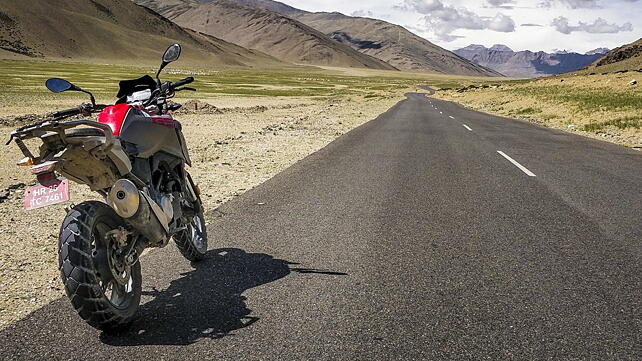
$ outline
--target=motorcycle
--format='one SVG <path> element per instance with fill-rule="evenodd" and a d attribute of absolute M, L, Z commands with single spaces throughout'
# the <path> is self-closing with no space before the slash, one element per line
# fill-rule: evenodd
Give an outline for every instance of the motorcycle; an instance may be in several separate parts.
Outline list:
<path fill-rule="evenodd" d="M 69 201 L 69 180 L 86 185 L 101 196 L 104 201 L 85 201 L 68 210 L 59 233 L 59 268 L 66 293 L 76 311 L 89 325 L 107 332 L 117 332 L 127 328 L 133 320 L 140 302 L 142 287 L 140 258 L 144 249 L 155 247 L 165 247 L 172 238 L 184 257 L 193 263 L 204 259 L 208 247 L 203 207 L 198 186 L 193 181 L 186 169 L 191 163 L 181 125 L 172 115 L 181 105 L 167 101 L 180 91 L 197 91 L 186 86 L 195 80 L 191 77 L 174 82 L 161 82 L 160 74 L 167 65 L 179 59 L 181 52 L 180 44 L 173 44 L 166 50 L 155 79 L 147 74 L 139 79 L 120 81 L 116 105 L 98 105 L 91 93 L 63 79 L 53 78 L 46 81 L 46 88 L 55 93 L 76 91 L 88 94 L 91 103 L 83 103 L 79 107 L 52 113 L 49 119 L 14 130 L 8 143 L 15 142 L 25 156 L 17 165 L 29 166 L 38 183 L 25 191 L 25 208 L 32 209 Z M 43 142 L 36 157 L 25 144 L 25 140 L 38 138 Z M 97 120 L 67 119 L 76 116 L 88 116 L 98 112 Z"/>

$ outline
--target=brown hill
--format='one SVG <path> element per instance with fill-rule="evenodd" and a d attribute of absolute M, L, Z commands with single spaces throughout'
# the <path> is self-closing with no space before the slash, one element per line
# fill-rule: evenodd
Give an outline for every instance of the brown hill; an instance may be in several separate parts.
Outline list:
<path fill-rule="evenodd" d="M 594 63 L 590 68 L 595 70 L 609 72 L 615 71 L 632 70 L 642 70 L 642 38 L 636 41 L 613 50 L 608 53 L 603 57 Z"/>
<path fill-rule="evenodd" d="M 361 52 L 382 60 L 401 70 L 423 72 L 435 72 L 453 74 L 479 76 L 501 76 L 500 73 L 471 62 L 416 35 L 400 26 L 383 21 L 369 18 L 347 16 L 339 13 L 312 13 L 294 8 L 279 2 L 270 0 L 232 0 L 238 3 L 254 6 L 275 11 L 300 21 Z M 197 0 L 205 2 L 217 0 Z"/>
<path fill-rule="evenodd" d="M 167 45 L 176 42 L 181 43 L 184 49 L 184 62 L 223 66 L 281 66 L 285 64 L 263 53 L 249 50 L 213 37 L 186 30 L 148 9 L 135 4 L 129 0 L 0 0 L 0 58 L 24 58 L 28 57 L 93 61 L 108 61 L 120 63 L 157 63 L 160 55 Z"/>
<path fill-rule="evenodd" d="M 302 13 L 293 16 L 298 20 L 316 29 L 328 34 L 336 40 L 351 46 L 359 51 L 385 61 L 401 70 L 424 72 L 435 72 L 453 74 L 479 76 L 502 76 L 497 72 L 473 63 L 412 33 L 401 26 L 374 19 L 348 16 L 338 13 Z"/>
<path fill-rule="evenodd" d="M 268 10 L 242 5 L 232 1 L 220 0 L 205 3 L 189 0 L 135 0 L 138 4 L 151 8 L 181 26 L 212 35 L 245 47 L 262 51 L 279 59 L 297 63 L 320 65 L 394 70 L 394 67 L 385 62 L 361 53 L 346 45 L 338 43 L 322 33 L 289 17 Z M 287 12 L 287 6 L 282 4 L 281 10 Z"/>
<path fill-rule="evenodd" d="M 281 2 L 269 0 L 232 0 L 235 2 L 240 4 L 259 8 L 264 9 L 285 15 L 290 16 L 302 14 L 307 12 L 293 7 L 288 5 Z M 193 1 L 208 2 L 215 1 L 217 0 L 195 0 Z"/>

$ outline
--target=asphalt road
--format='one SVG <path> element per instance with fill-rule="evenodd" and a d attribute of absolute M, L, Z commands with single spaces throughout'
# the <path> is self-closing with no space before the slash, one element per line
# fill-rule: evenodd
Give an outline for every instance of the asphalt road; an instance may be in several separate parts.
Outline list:
<path fill-rule="evenodd" d="M 354 130 L 260 186 L 221 207 L 210 229 L 210 259 L 192 269 L 173 248 L 158 250 L 143 259 L 145 303 L 130 333 L 117 337 L 104 335 L 81 322 L 65 298 L 54 302 L 0 332 L 0 359 L 116 360 L 141 359 L 172 360 L 470 360 L 534 359 L 575 360 L 641 360 L 642 152 L 520 122 L 469 111 L 453 104 L 410 93 L 407 99 L 374 120 Z"/>

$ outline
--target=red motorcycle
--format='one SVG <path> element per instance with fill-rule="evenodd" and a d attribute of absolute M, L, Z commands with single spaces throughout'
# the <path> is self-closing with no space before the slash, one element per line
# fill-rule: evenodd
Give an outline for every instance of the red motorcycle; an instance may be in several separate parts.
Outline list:
<path fill-rule="evenodd" d="M 59 235 L 59 266 L 66 293 L 81 317 L 93 327 L 109 332 L 115 332 L 127 327 L 133 319 L 141 299 L 141 275 L 140 256 L 145 248 L 166 246 L 172 237 L 185 258 L 194 262 L 204 259 L 207 249 L 207 237 L 200 191 L 186 170 L 191 163 L 180 123 L 170 114 L 181 107 L 168 101 L 176 92 L 196 89 L 184 87 L 195 80 L 191 77 L 175 82 L 161 82 L 159 76 L 166 66 L 180 57 L 181 47 L 176 43 L 167 49 L 155 79 L 147 75 L 135 80 L 120 81 L 116 105 L 97 105 L 93 95 L 63 79 L 55 78 L 46 81 L 46 86 L 51 92 L 79 91 L 89 94 L 90 101 L 75 108 L 52 113 L 50 119 L 12 131 L 10 142 L 14 141 L 25 156 L 17 165 L 28 166 L 39 183 L 25 192 L 25 205 L 28 210 L 69 200 L 69 180 L 86 185 L 101 195 L 104 201 L 86 201 L 72 208 L 64 218 Z M 43 140 L 36 157 L 29 149 L 23 140 L 37 138 Z M 77 115 L 87 116 L 99 112 L 97 120 L 64 120 Z"/>

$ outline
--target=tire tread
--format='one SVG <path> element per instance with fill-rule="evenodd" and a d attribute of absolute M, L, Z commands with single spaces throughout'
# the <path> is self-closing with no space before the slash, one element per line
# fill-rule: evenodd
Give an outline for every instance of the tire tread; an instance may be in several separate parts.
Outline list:
<path fill-rule="evenodd" d="M 93 259 L 91 255 L 91 225 L 98 216 L 107 212 L 114 213 L 108 205 L 95 201 L 89 201 L 78 205 L 68 213 L 61 227 L 59 238 L 59 269 L 66 292 L 74 308 L 83 319 L 91 326 L 106 332 L 117 332 L 127 327 L 133 321 L 133 315 L 128 313 L 123 315 L 116 310 L 103 295 L 96 272 L 93 266 Z M 138 290 L 136 308 L 140 299 L 140 281 Z M 140 275 L 140 265 L 136 264 L 137 270 Z"/>

